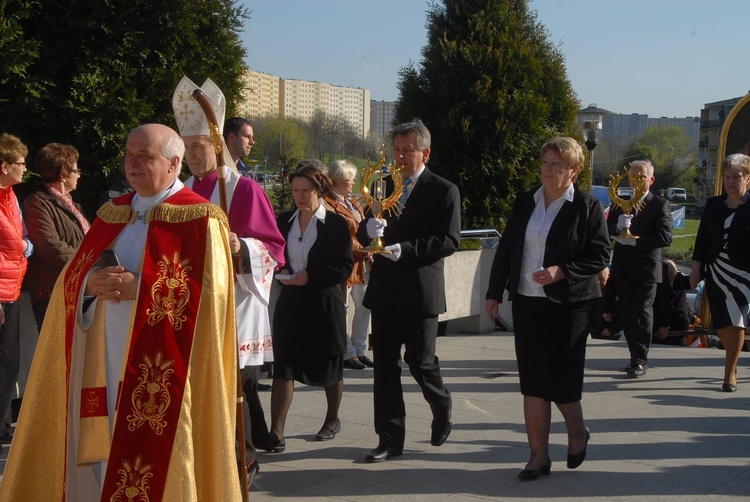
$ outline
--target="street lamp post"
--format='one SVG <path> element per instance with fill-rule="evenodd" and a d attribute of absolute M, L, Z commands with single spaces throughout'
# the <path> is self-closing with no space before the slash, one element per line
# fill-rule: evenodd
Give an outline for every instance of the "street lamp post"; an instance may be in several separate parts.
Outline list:
<path fill-rule="evenodd" d="M 593 167 L 594 151 L 599 141 L 599 134 L 602 129 L 603 115 L 613 115 L 613 112 L 600 108 L 595 104 L 591 104 L 583 109 L 579 110 L 577 118 L 577 123 L 582 126 L 585 144 L 589 153 L 589 171 L 590 177 L 588 189 L 591 191 L 591 185 L 593 185 Z"/>
<path fill-rule="evenodd" d="M 598 143 L 598 133 L 602 128 L 601 115 L 598 120 L 584 121 L 584 130 L 585 144 L 589 153 L 589 171 L 590 175 L 589 180 L 589 191 L 592 191 L 591 187 L 593 183 L 594 150 Z"/>

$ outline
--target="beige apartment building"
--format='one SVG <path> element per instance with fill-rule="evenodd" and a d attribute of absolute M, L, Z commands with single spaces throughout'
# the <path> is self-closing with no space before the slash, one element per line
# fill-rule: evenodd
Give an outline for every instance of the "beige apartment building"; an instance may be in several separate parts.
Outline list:
<path fill-rule="evenodd" d="M 293 79 L 286 79 L 255 71 L 248 71 L 247 82 L 251 90 L 246 92 L 244 102 L 240 103 L 239 110 L 245 117 L 284 117 L 311 120 L 316 110 L 323 110 L 327 115 L 343 117 L 358 131 L 362 138 L 366 138 L 370 131 L 370 91 L 366 89 L 339 86 L 318 82 Z"/>

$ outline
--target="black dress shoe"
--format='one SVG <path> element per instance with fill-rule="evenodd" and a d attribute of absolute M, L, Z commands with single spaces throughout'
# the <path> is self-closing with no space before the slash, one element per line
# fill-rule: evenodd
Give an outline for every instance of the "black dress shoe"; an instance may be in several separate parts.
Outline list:
<path fill-rule="evenodd" d="M 548 460 L 547 464 L 541 468 L 536 470 L 529 469 L 525 469 L 521 471 L 518 475 L 518 479 L 522 481 L 532 481 L 537 479 L 540 474 L 545 475 L 549 475 L 551 471 L 551 460 Z"/>
<path fill-rule="evenodd" d="M 365 458 L 365 462 L 370 463 L 376 463 L 383 462 L 393 457 L 401 456 L 404 453 L 402 448 L 391 447 L 385 444 L 380 443 L 377 448 L 369 452 Z"/>
<path fill-rule="evenodd" d="M 362 370 L 366 369 L 366 365 L 359 361 L 359 359 L 355 357 L 355 358 L 345 360 L 344 363 L 344 367 L 349 369 Z"/>
<path fill-rule="evenodd" d="M 581 465 L 585 459 L 587 450 L 587 445 L 590 439 L 590 431 L 586 427 L 585 443 L 583 451 L 579 454 L 573 455 L 568 452 L 567 459 L 567 467 L 570 469 L 575 469 Z"/>
<path fill-rule="evenodd" d="M 256 458 L 247 466 L 247 482 L 248 490 L 251 488 L 254 477 L 258 474 L 259 470 L 259 465 Z"/>
<path fill-rule="evenodd" d="M 729 393 L 738 391 L 737 390 L 737 386 L 726 383 L 722 384 L 722 390 Z"/>
<path fill-rule="evenodd" d="M 336 437 L 337 433 L 341 431 L 341 423 L 338 419 L 336 426 L 333 428 L 326 427 L 325 423 L 316 436 L 316 440 L 321 441 L 331 440 Z"/>
<path fill-rule="evenodd" d="M 367 367 L 369 368 L 373 368 L 374 366 L 374 362 L 366 356 L 360 356 L 359 355 L 358 360 Z"/>
<path fill-rule="evenodd" d="M 262 383 L 258 383 L 258 391 L 268 391 L 272 389 L 272 386 L 267 384 Z"/>
<path fill-rule="evenodd" d="M 643 365 L 634 365 L 632 369 L 627 372 L 627 377 L 630 378 L 638 378 L 644 376 L 646 373 L 646 367 Z"/>
<path fill-rule="evenodd" d="M 286 445 L 285 438 L 280 438 L 274 433 L 272 432 L 269 434 L 268 445 L 266 448 L 267 452 L 277 453 L 281 453 L 285 451 Z"/>
<path fill-rule="evenodd" d="M 431 446 L 440 446 L 445 443 L 452 430 L 453 422 L 450 412 L 446 420 L 437 421 L 433 420 L 431 439 Z"/>
<path fill-rule="evenodd" d="M 622 369 L 623 372 L 627 373 L 633 370 L 635 366 L 639 366 L 636 364 L 631 363 L 629 365 Z M 641 365 L 646 371 L 648 368 L 648 364 L 643 364 Z"/>

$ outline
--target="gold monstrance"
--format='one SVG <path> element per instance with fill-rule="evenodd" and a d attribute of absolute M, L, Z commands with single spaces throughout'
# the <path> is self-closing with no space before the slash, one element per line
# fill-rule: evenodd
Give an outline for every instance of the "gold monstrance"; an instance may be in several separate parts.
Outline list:
<path fill-rule="evenodd" d="M 382 168 L 385 164 L 386 160 L 383 146 L 381 146 L 379 162 L 373 166 L 368 159 L 362 174 L 361 193 L 363 203 L 372 210 L 374 217 L 379 218 L 387 211 L 391 211 L 399 205 L 399 200 L 403 191 L 403 180 L 400 174 L 400 168 L 394 166 L 390 170 L 393 183 L 393 192 L 387 197 L 385 197 L 386 185 L 383 174 Z M 376 237 L 368 247 L 364 248 L 365 251 L 383 254 L 391 254 L 391 252 L 385 249 L 383 245 L 380 237 Z M 374 176 L 378 177 L 373 181 Z"/>
<path fill-rule="evenodd" d="M 643 196 L 646 192 L 644 180 L 639 176 L 634 176 L 629 173 L 629 169 L 625 168 L 623 172 L 614 175 L 610 175 L 609 190 L 610 200 L 622 209 L 624 214 L 629 215 L 632 210 L 640 210 L 644 202 Z M 630 199 L 622 199 L 617 193 L 618 187 L 622 180 L 627 177 L 635 186 L 635 192 Z M 618 237 L 633 239 L 637 239 L 639 237 L 632 234 L 629 228 L 625 228 L 625 232 Z"/>

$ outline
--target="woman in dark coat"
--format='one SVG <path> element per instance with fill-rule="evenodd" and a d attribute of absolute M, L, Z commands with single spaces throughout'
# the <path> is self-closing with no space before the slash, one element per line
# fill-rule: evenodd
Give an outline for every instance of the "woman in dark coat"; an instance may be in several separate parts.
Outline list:
<path fill-rule="evenodd" d="M 321 195 L 331 189 L 331 181 L 325 174 L 325 164 L 316 160 L 307 160 L 300 163 L 289 177 L 297 210 L 278 216 L 278 228 L 287 241 L 285 252 L 287 265 L 277 277 L 283 285 L 274 311 L 272 335 L 274 348 L 274 374 L 271 404 L 272 423 L 269 440 L 269 451 L 280 452 L 285 449 L 284 431 L 287 414 L 293 398 L 293 381 L 326 388 L 327 409 L 324 424 L 316 436 L 318 440 L 333 439 L 341 427 L 338 412 L 343 392 L 343 358 L 346 348 L 346 316 L 340 285 L 346 282 L 353 269 L 352 246 L 347 223 L 342 217 L 324 209 Z"/>
<path fill-rule="evenodd" d="M 750 157 L 743 154 L 733 154 L 725 158 L 721 165 L 725 194 L 708 199 L 700 223 L 694 247 L 690 280 L 691 286 L 694 290 L 701 279 L 705 279 L 705 290 L 708 300 L 712 324 L 725 349 L 725 364 L 722 388 L 723 392 L 734 392 L 738 389 L 736 375 L 738 361 L 748 327 L 748 316 L 750 309 L 750 206 L 750 190 Z"/>
<path fill-rule="evenodd" d="M 541 187 L 518 196 L 493 262 L 487 294 L 486 311 L 494 321 L 499 305 L 507 288 L 512 305 L 516 352 L 521 390 L 524 397 L 524 416 L 531 457 L 518 478 L 527 482 L 550 472 L 551 462 L 548 448 L 552 401 L 564 417 L 568 433 L 568 468 L 576 468 L 583 462 L 590 434 L 584 423 L 581 402 L 586 343 L 594 300 L 601 296 L 597 274 L 608 265 L 610 247 L 604 212 L 598 200 L 578 189 L 574 182 L 584 163 L 582 147 L 572 138 L 554 137 L 542 147 Z"/>
<path fill-rule="evenodd" d="M 77 149 L 71 145 L 52 143 L 45 146 L 37 152 L 35 159 L 35 169 L 44 183 L 25 199 L 22 210 L 30 239 L 34 246 L 34 252 L 29 259 L 29 265 L 26 277 L 29 287 L 31 301 L 38 329 L 41 330 L 42 325 L 54 286 L 59 275 L 65 265 L 74 255 L 90 225 L 84 216 L 80 205 L 72 201 L 71 193 L 76 187 L 81 175 L 77 163 L 79 156 Z"/>

